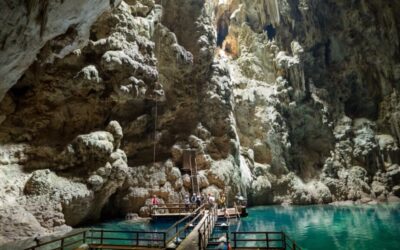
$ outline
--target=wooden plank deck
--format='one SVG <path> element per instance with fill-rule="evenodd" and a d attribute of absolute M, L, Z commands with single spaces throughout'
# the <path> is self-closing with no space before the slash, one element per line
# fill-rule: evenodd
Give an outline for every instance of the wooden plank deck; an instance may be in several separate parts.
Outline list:
<path fill-rule="evenodd" d="M 199 233 L 199 229 L 206 219 L 206 218 L 208 215 L 208 211 L 206 211 L 203 216 L 199 222 L 195 227 L 186 237 L 180 244 L 177 248 L 177 250 L 182 250 L 193 249 L 191 250 L 197 249 L 199 237 L 198 235 Z"/>
<path fill-rule="evenodd" d="M 226 217 L 231 218 L 236 217 L 240 217 L 240 212 L 235 208 L 228 208 L 227 207 L 226 212 L 228 216 Z M 226 215 L 225 216 L 225 211 L 222 209 L 218 209 L 218 217 L 225 217 Z"/>
<path fill-rule="evenodd" d="M 89 244 L 89 249 L 104 249 L 121 250 L 159 250 L 160 248 L 145 247 L 131 246 L 124 246 L 101 244 Z"/>
<path fill-rule="evenodd" d="M 165 218 L 172 217 L 170 218 L 175 217 L 184 217 L 189 215 L 192 213 L 186 212 L 184 213 L 172 213 L 156 214 L 152 214 L 152 217 L 155 218 Z"/>

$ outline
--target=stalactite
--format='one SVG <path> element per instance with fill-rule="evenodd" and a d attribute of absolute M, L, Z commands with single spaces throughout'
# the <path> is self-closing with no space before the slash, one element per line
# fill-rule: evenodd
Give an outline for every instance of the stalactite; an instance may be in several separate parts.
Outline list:
<path fill-rule="evenodd" d="M 48 7 L 49 1 L 47 0 L 40 0 L 38 18 L 39 23 L 40 21 L 40 35 L 42 38 L 45 31 L 46 26 L 48 17 Z"/>
<path fill-rule="evenodd" d="M 35 19 L 39 24 L 40 22 L 40 36 L 42 37 L 44 33 L 47 22 L 48 16 L 48 9 L 49 1 L 47 0 L 26 0 L 25 2 L 25 6 L 27 10 L 27 17 L 28 22 L 29 22 L 31 15 L 37 11 L 38 11 L 37 15 Z"/>
<path fill-rule="evenodd" d="M 25 4 L 27 11 L 28 18 L 31 14 L 32 14 L 39 4 L 40 0 L 25 0 Z"/>
<path fill-rule="evenodd" d="M 270 18 L 270 23 L 272 23 L 274 27 L 278 26 L 280 22 L 280 18 L 278 2 L 277 0 L 266 0 L 266 3 L 265 1 L 267 12 Z"/>

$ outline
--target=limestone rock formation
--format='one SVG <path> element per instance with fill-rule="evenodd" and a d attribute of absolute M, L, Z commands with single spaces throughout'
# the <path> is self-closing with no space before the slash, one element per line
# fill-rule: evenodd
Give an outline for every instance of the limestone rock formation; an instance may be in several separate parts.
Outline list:
<path fill-rule="evenodd" d="M 40 155 L 41 153 L 52 158 L 40 159 L 47 162 L 48 169 L 31 170 L 31 166 L 14 164 L 2 165 L 2 171 L 1 200 L 0 207 L 2 214 L 0 221 L 2 225 L 10 225 L 10 227 L 1 227 L 1 235 L 7 236 L 3 241 L 16 239 L 26 236 L 39 236 L 51 232 L 71 229 L 65 225 L 74 226 L 88 220 L 97 220 L 100 216 L 101 210 L 109 199 L 124 182 L 127 175 L 128 170 L 126 154 L 112 144 L 123 136 L 120 129 L 117 133 L 112 134 L 105 131 L 99 131 L 81 135 L 68 144 L 65 149 L 57 154 L 47 155 L 40 149 L 35 149 L 35 154 Z M 120 128 L 119 124 L 115 121 L 111 121 L 107 127 Z"/>
<path fill-rule="evenodd" d="M 239 192 L 248 198 L 249 204 L 303 204 L 326 203 L 348 200 L 364 203 L 389 200 L 400 195 L 400 98 L 399 19 L 400 3 L 394 1 L 228 0 L 125 0 L 81 3 L 70 1 L 30 1 L 26 3 L 6 1 L 3 5 L 9 21 L 1 31 L 0 72 L 4 79 L 0 84 L 0 222 L 11 226 L 0 230 L 0 242 L 64 230 L 82 223 L 133 213 L 148 216 L 151 195 L 157 195 L 163 204 L 179 202 L 184 195 L 194 191 L 189 172 L 182 167 L 189 149 L 196 162 L 200 191 L 218 196 L 223 192 L 227 193 L 229 202 Z M 13 224 L 9 218 L 17 218 Z"/>
<path fill-rule="evenodd" d="M 26 0 L 28 1 L 2 1 L 0 4 L 1 15 L 0 20 L 2 27 L 0 35 L 1 44 L 0 59 L 1 68 L 0 73 L 2 77 L 0 81 L 0 100 L 2 100 L 6 92 L 11 88 L 37 58 L 40 61 L 52 61 L 56 58 L 61 58 L 78 48 L 87 42 L 91 26 L 103 12 L 109 10 L 121 2 L 121 0 L 105 1 L 98 0 L 94 1 L 81 1 L 77 0 L 61 2 L 44 0 L 45 1 Z M 41 52 L 40 58 L 36 57 Z"/>

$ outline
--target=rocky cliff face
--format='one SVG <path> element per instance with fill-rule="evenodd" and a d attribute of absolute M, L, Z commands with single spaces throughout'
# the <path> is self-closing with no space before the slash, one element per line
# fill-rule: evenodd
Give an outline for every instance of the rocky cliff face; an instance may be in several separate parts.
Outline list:
<path fill-rule="evenodd" d="M 379 1 L 249 0 L 125 0 L 120 3 L 116 1 L 73 9 L 65 2 L 29 1 L 30 6 L 5 1 L 23 30 L 34 24 L 31 37 L 12 26 L 2 29 L 1 87 L 4 97 L 0 104 L 0 242 L 58 231 L 106 216 L 120 216 L 134 211 L 145 217 L 149 212 L 147 205 L 151 196 L 156 193 L 165 203 L 176 202 L 192 189 L 189 174 L 182 169 L 184 149 L 194 149 L 202 192 L 228 193 L 230 200 L 239 191 L 247 196 L 251 204 L 307 204 L 349 200 L 365 202 L 392 199 L 400 194 L 399 142 L 400 138 L 400 99 L 398 95 L 400 76 L 399 37 L 400 19 L 396 14 L 400 9 L 400 3 Z M 62 10 L 50 21 L 53 8 Z M 62 19 L 70 20 L 71 25 L 57 23 Z M 45 20 L 37 23 L 37 14 Z"/>

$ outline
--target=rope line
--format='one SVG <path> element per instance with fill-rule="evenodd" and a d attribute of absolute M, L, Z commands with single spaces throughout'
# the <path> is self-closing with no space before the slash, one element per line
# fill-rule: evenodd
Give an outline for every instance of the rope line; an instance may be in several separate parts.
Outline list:
<path fill-rule="evenodd" d="M 154 133 L 154 140 L 153 157 L 153 162 L 155 165 L 156 159 L 156 152 L 157 136 L 157 123 L 158 109 L 157 94 L 155 97 L 155 116 Z"/>
<path fill-rule="evenodd" d="M 153 164 L 155 164 L 156 160 L 156 155 L 157 137 L 157 127 L 158 109 L 158 96 L 156 88 L 154 91 L 155 97 L 155 110 L 154 129 L 154 133 L 153 152 Z M 158 47 L 158 53 L 160 53 L 160 41 L 161 31 L 157 39 Z M 164 13 L 164 12 L 162 8 L 161 18 L 162 20 L 162 17 Z M 163 0 L 161 0 L 161 7 L 163 8 Z"/>

